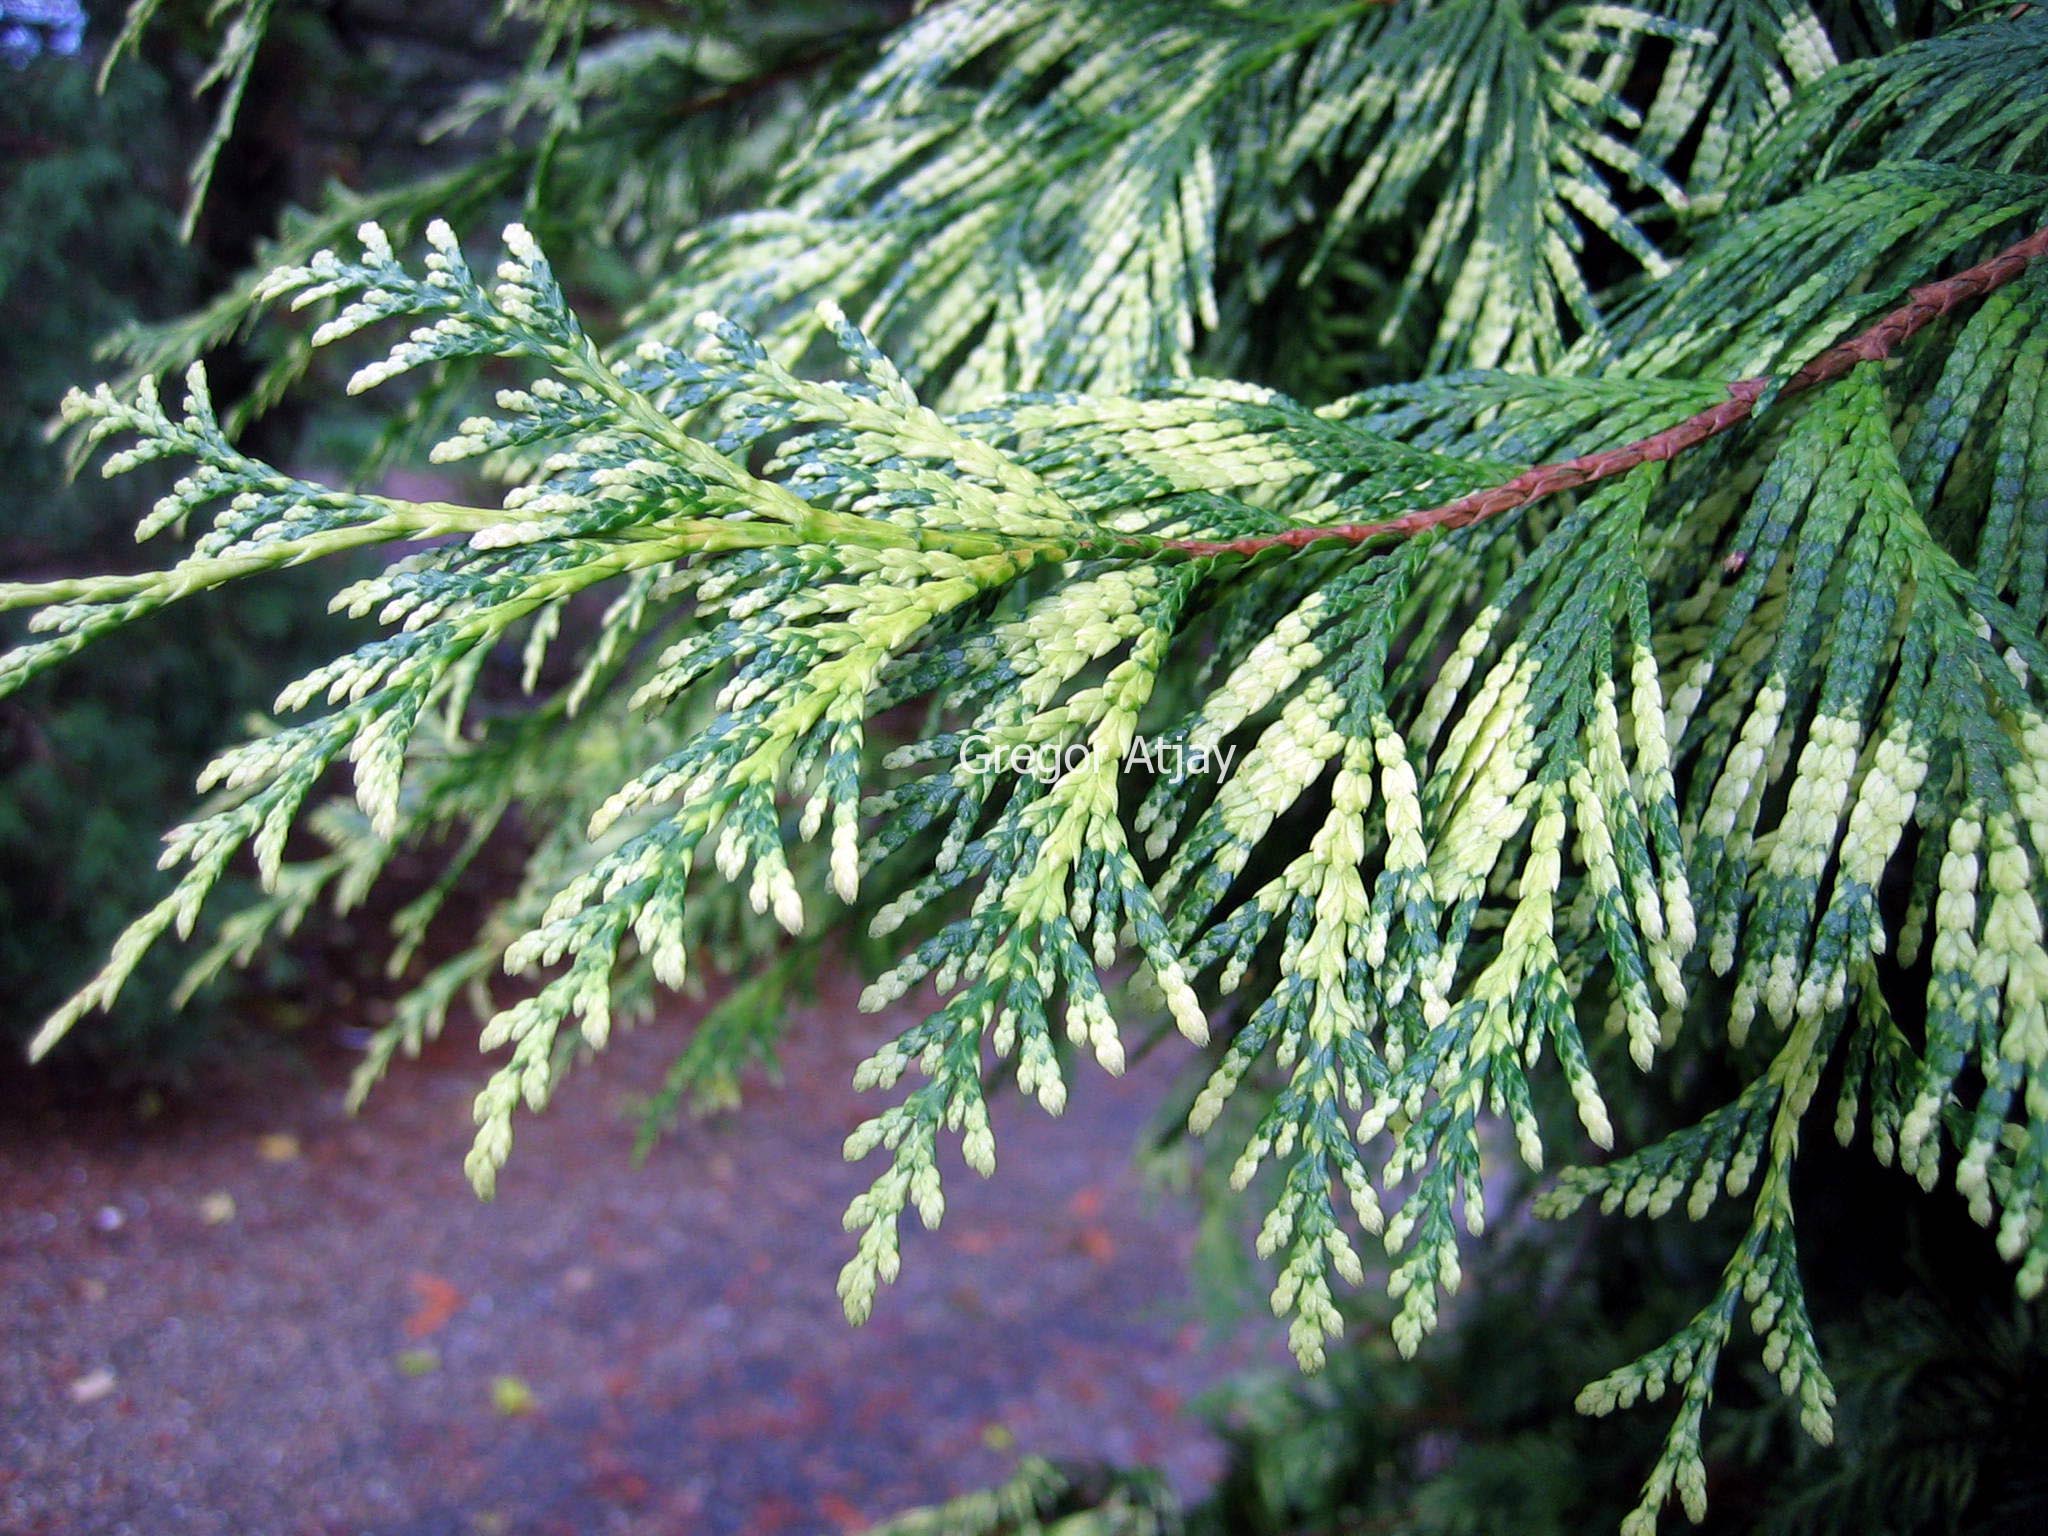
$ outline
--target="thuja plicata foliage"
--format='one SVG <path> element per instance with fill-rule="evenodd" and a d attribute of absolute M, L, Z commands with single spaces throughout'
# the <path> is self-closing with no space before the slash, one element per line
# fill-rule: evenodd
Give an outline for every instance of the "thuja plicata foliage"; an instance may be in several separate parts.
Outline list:
<path fill-rule="evenodd" d="M 907 19 L 820 115 L 757 209 L 688 222 L 621 336 L 595 340 L 525 226 L 487 255 L 439 221 L 401 250 L 380 225 L 268 275 L 255 297 L 315 315 L 314 347 L 394 329 L 348 387 L 489 377 L 503 386 L 431 451 L 508 483 L 500 505 L 417 502 L 309 482 L 237 451 L 195 365 L 173 404 L 153 383 L 72 395 L 65 412 L 116 472 L 170 458 L 186 470 L 138 531 L 187 544 L 158 570 L 0 587 L 34 632 L 0 667 L 9 688 L 172 602 L 274 569 L 385 547 L 391 561 L 334 598 L 381 633 L 289 686 L 270 725 L 207 770 L 203 810 L 166 840 L 174 885 L 39 1037 L 40 1050 L 112 998 L 148 947 L 194 928 L 215 882 L 248 859 L 266 895 L 223 920 L 198 972 L 246 958 L 322 900 L 351 905 L 403 848 L 456 848 L 450 876 L 399 913 L 396 950 L 410 955 L 472 852 L 515 811 L 533 831 L 526 876 L 420 984 L 372 1049 L 363 1085 L 474 995 L 499 1062 L 478 1098 L 470 1178 L 488 1196 L 512 1149 L 515 1116 L 706 956 L 747 965 L 771 922 L 804 944 L 854 923 L 900 947 L 862 1004 L 915 1022 L 875 1046 L 857 1081 L 888 1100 L 846 1145 L 880 1170 L 849 1210 L 842 1302 L 859 1321 L 899 1270 L 902 1216 L 942 1219 L 941 1139 L 993 1173 L 988 1095 L 1004 1075 L 1053 1115 L 1090 1067 L 1115 1074 L 1160 1018 L 1208 1055 L 1189 1130 L 1224 1143 L 1301 1363 L 1314 1369 L 1379 1244 L 1403 1354 L 1436 1326 L 1501 1159 L 1566 1160 L 1541 1208 L 1748 1213 L 1704 1306 L 1666 1343 L 1584 1389 L 1589 1414 L 1667 1398 L 1674 1422 L 1627 1529 L 1705 1507 L 1701 1426 L 1719 1364 L 1746 1320 L 1809 1433 L 1826 1441 L 1834 1396 L 1807 1316 L 1792 1188 L 1802 1140 L 1829 1133 L 1964 1199 L 2032 1296 L 2048 1277 L 2048 379 L 2048 12 L 1694 0 L 1665 10 L 1513 3 L 1065 5 L 956 0 Z M 1745 1084 L 1723 1106 L 1645 1146 L 1617 1147 L 1611 1103 L 1675 1060 L 1707 1057 Z M 1358 378 L 1401 356 L 1415 377 L 1311 402 L 1225 377 L 1276 326 L 1301 378 Z M 1138 738 L 1218 751 L 1204 775 L 1131 769 Z M 477 702 L 486 658 L 523 655 L 528 707 Z M 763 1043 L 728 1018 L 691 1043 L 698 1070 Z M 1052 750 L 1059 772 L 1023 775 L 969 741 Z"/>

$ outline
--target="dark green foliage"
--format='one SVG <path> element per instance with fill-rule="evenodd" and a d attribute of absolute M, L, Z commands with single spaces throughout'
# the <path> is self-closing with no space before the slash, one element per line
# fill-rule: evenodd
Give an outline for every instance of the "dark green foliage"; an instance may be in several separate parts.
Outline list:
<path fill-rule="evenodd" d="M 0 1031 L 20 1041 L 71 987 L 65 976 L 104 950 L 122 928 L 122 910 L 150 899 L 159 878 L 132 854 L 190 795 L 193 779 L 217 743 L 220 722 L 266 706 L 284 672 L 337 642 L 318 586 L 296 579 L 176 614 L 163 629 L 114 641 L 96 672 L 38 684 L 7 702 L 0 726 Z M 176 221 L 164 198 L 180 170 L 162 80 L 146 68 L 125 69 L 99 97 L 86 59 L 46 56 L 0 74 L 0 144 L 0 334 L 5 336 L 6 366 L 0 369 L 0 452 L 9 468 L 0 495 L 0 549 L 14 578 L 133 560 L 130 494 L 91 477 L 71 483 L 61 450 L 43 432 L 79 366 L 81 344 L 139 317 L 160 315 L 192 301 L 201 263 L 176 243 Z M 179 968 L 165 959 L 101 1032 L 78 1041 L 77 1055 L 119 1059 L 123 1071 L 159 1071 L 213 1032 L 211 1011 L 176 1015 L 168 1004 Z"/>
<path fill-rule="evenodd" d="M 1232 1382 L 1199 1406 L 1226 1446 L 1226 1469 L 1212 1493 L 1161 1509 L 1162 1527 L 1195 1536 L 1334 1536 L 1364 1530 L 1391 1536 L 1568 1536 L 1612 1528 L 1625 1514 L 1632 1473 L 1655 1450 L 1652 1426 L 1572 1415 L 1557 1388 L 1592 1351 L 1617 1356 L 1642 1350 L 1679 1322 L 1671 1276 L 1711 1274 L 1720 1237 L 1710 1229 L 1664 1225 L 1594 1251 L 1527 1228 L 1488 1259 L 1444 1334 L 1407 1363 L 1369 1332 L 1311 1379 L 1275 1372 Z M 1955 1250 L 1972 1242 L 1957 1212 L 1837 1156 L 1826 1160 L 1834 1206 L 1812 1218 L 1818 1316 L 1837 1365 L 1839 1445 L 1813 1447 L 1768 1381 L 1745 1369 L 1724 1375 L 1707 1457 L 1718 1492 L 1703 1527 L 1704 1536 L 1965 1536 L 2015 1536 L 2040 1529 L 2048 1502 L 2037 1446 L 2048 1421 L 2048 1353 L 2040 1304 L 2015 1305 L 1994 1267 Z M 950 1531 L 945 1510 L 930 1510 L 917 1530 Z M 1874 1257 L 1868 1239 L 1873 1224 L 1883 1233 L 1885 1253 Z"/>

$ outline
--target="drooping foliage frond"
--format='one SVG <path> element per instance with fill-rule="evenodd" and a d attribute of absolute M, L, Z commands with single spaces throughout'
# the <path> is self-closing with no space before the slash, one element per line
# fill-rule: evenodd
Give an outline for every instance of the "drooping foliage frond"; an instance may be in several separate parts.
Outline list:
<path fill-rule="evenodd" d="M 206 202 L 216 168 L 235 126 L 261 51 L 278 10 L 277 0 L 213 0 L 200 15 L 213 56 L 193 85 L 194 95 L 211 95 L 215 102 L 211 124 L 189 167 L 182 225 L 189 238 Z M 578 52 L 591 7 L 588 0 L 502 0 L 497 9 L 500 19 L 525 23 L 534 36 L 521 79 L 547 78 L 558 54 Z M 146 33 L 163 22 L 164 0 L 130 0 L 119 30 L 101 58 L 101 85 L 141 44 Z M 545 92 L 552 112 L 565 121 L 575 113 L 577 96 L 573 67 L 554 71 L 558 86 Z M 507 93 L 520 94 L 515 85 Z"/>
<path fill-rule="evenodd" d="M 1714 200 L 1791 90 L 1890 35 L 1878 19 L 1742 0 L 1665 11 L 1614 5 L 1538 5 L 1492 0 L 1390 6 L 1378 0 L 1068 6 L 1033 0 L 946 0 L 909 21 L 808 130 L 749 135 L 752 153 L 733 157 L 725 111 L 818 76 L 829 55 L 802 43 L 755 51 L 691 18 L 543 15 L 528 67 L 500 86 L 472 90 L 435 131 L 539 119 L 547 128 L 365 200 L 342 197 L 275 260 L 299 261 L 367 217 L 403 236 L 512 197 L 535 230 L 610 231 L 638 253 L 674 244 L 669 273 L 639 305 L 635 335 L 676 343 L 706 307 L 747 326 L 785 363 L 825 338 L 812 313 L 819 298 L 840 302 L 937 402 L 960 407 L 1019 387 L 1118 390 L 1201 367 L 1238 368 L 1259 325 L 1295 323 L 1334 269 L 1368 278 L 1368 335 L 1380 349 L 1416 344 L 1431 367 L 1548 364 L 1603 321 L 1598 289 L 1612 270 L 1662 272 L 1659 229 L 1697 198 Z M 181 366 L 246 319 L 257 274 L 194 320 L 132 339 L 131 359 L 150 370 Z M 709 219 L 743 170 L 763 180 L 740 212 Z M 264 407 L 290 379 L 283 370 L 251 404 Z"/>
<path fill-rule="evenodd" d="M 1578 265 L 1588 236 L 1609 240 L 1652 271 L 1663 261 L 1637 221 L 1642 193 L 1673 207 L 1683 199 L 1671 176 L 1632 143 L 1640 118 L 1615 92 L 1648 40 L 1709 38 L 1628 7 L 1567 7 L 1543 14 L 1487 0 L 1399 8 L 1376 4 L 1068 6 L 956 0 L 908 27 L 821 126 L 814 148 L 772 190 L 770 208 L 713 224 L 678 247 L 680 278 L 649 301 L 642 330 L 667 337 L 700 308 L 716 307 L 792 354 L 818 333 L 811 302 L 832 295 L 944 400 L 963 403 L 1012 387 L 1118 390 L 1207 358 L 1228 365 L 1230 337 L 1284 285 L 1311 283 L 1330 254 L 1374 232 L 1415 229 L 1383 328 L 1391 333 L 1418 307 L 1429 313 L 1439 360 L 1530 363 L 1553 358 L 1566 335 L 1598 322 L 1592 292 Z M 1179 82 L 1169 97 L 1156 89 L 1162 70 Z M 1447 178 L 1460 194 L 1427 204 Z"/>
<path fill-rule="evenodd" d="M 562 6 L 505 5 L 495 19 L 525 40 L 523 66 L 501 80 L 476 85 L 421 119 L 418 163 L 399 179 L 367 188 L 330 186 L 314 208 L 292 211 L 255 266 L 189 316 L 127 327 L 102 343 L 103 353 L 131 370 L 128 381 L 172 371 L 249 334 L 262 307 L 258 296 L 267 273 L 344 240 L 364 221 L 376 221 L 400 240 L 418 239 L 434 216 L 464 224 L 489 222 L 517 209 L 542 233 L 575 232 L 575 245 L 604 251 L 598 270 L 614 282 L 616 268 L 645 273 L 680 236 L 717 210 L 754 198 L 806 129 L 813 103 L 843 52 L 857 57 L 870 34 L 791 16 L 781 25 L 732 29 L 717 8 L 635 12 L 641 24 L 623 28 L 609 11 L 593 18 L 580 2 Z M 221 412 L 231 428 L 274 407 L 315 361 L 307 335 L 273 328 L 264 371 Z M 459 369 L 422 380 L 410 412 L 423 429 L 459 405 L 470 378 Z M 152 21 L 159 6 L 142 0 L 104 66 L 110 71 Z M 196 178 L 187 220 L 196 215 L 206 189 Z M 225 115 L 214 129 L 222 142 L 231 125 Z"/>
<path fill-rule="evenodd" d="M 187 174 L 188 192 L 183 214 L 183 228 L 188 238 L 203 206 L 216 166 L 233 128 L 275 7 L 275 0 L 225 0 L 208 8 L 204 22 L 219 37 L 212 59 L 195 86 L 199 93 L 214 92 L 217 102 L 210 128 Z M 101 82 L 137 45 L 162 8 L 163 0 L 132 0 L 116 38 L 103 57 Z"/>

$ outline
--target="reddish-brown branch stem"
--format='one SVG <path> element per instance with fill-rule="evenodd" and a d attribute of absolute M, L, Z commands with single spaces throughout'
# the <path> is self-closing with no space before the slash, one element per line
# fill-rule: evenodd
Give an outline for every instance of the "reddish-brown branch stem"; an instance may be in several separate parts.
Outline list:
<path fill-rule="evenodd" d="M 1532 467 L 1508 481 L 1443 504 L 1378 522 L 1310 526 L 1228 540 L 1172 538 L 1159 541 L 1160 549 L 1190 556 L 1249 555 L 1276 548 L 1295 548 L 1328 541 L 1355 543 L 1387 537 L 1406 538 L 1428 530 L 1461 528 L 1557 494 L 1617 476 L 1646 463 L 1667 460 L 1746 421 L 1772 385 L 1770 377 L 1754 377 L 1730 384 L 1728 399 L 1662 431 L 1624 445 L 1564 461 Z M 1910 290 L 1907 302 L 1858 334 L 1823 351 L 1783 382 L 1777 397 L 1788 397 L 1843 376 L 1860 363 L 1883 359 L 1912 335 L 1956 306 L 1983 297 L 2017 277 L 2032 262 L 2048 254 L 2048 228 L 2044 228 L 1981 264 L 1948 278 Z"/>

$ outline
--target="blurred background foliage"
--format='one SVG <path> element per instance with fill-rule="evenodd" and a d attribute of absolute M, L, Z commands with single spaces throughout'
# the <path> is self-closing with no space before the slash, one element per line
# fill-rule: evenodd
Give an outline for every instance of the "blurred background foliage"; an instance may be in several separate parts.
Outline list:
<path fill-rule="evenodd" d="M 143 61 L 114 75 L 104 96 L 96 92 L 89 54 L 100 17 L 79 36 L 59 23 L 31 25 L 10 9 L 6 63 L 0 63 L 0 316 L 8 363 L 0 372 L 0 445 L 8 470 L 0 485 L 0 559 L 15 574 L 133 563 L 134 489 L 69 478 L 61 451 L 43 432 L 62 394 L 90 365 L 90 344 L 125 323 L 161 318 L 189 307 L 220 272 L 220 254 L 178 240 L 176 198 L 193 125 L 167 73 Z M 225 600 L 196 604 L 147 636 L 122 637 L 102 667 L 38 684 L 0 707 L 0 985 L 6 1037 L 19 1040 L 119 933 L 124 911 L 150 898 L 153 882 L 137 872 L 132 849 L 155 836 L 188 800 L 193 776 L 216 744 L 221 721 L 264 706 L 286 669 L 335 643 L 313 586 L 289 580 Z M 151 978 L 101 1031 L 66 1054 L 75 1062 L 126 1073 L 176 1071 L 211 1030 L 215 1009 L 175 1014 L 163 1003 L 177 980 L 175 964 L 159 961 Z"/>

